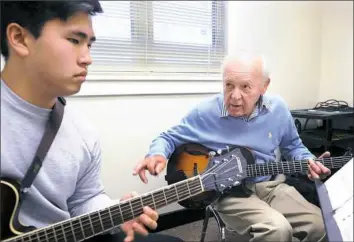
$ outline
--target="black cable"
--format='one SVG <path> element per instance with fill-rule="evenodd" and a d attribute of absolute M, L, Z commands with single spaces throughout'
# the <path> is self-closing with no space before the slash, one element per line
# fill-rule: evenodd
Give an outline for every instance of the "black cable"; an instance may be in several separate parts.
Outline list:
<path fill-rule="evenodd" d="M 324 111 L 344 111 L 348 109 L 349 107 L 348 103 L 345 101 L 333 99 L 330 99 L 323 102 L 318 102 L 313 109 L 316 110 L 316 109 L 320 109 Z M 309 119 L 307 118 L 304 125 L 303 130 L 306 130 L 306 127 Z"/>

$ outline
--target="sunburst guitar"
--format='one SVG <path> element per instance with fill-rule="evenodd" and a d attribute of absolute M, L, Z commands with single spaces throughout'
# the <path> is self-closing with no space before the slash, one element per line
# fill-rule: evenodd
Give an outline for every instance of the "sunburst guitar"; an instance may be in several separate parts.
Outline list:
<path fill-rule="evenodd" d="M 209 167 L 216 164 L 222 163 L 224 159 L 236 161 L 235 166 L 232 171 L 236 178 L 231 185 L 224 190 L 241 185 L 246 177 L 255 177 L 282 174 L 306 174 L 308 171 L 308 161 L 304 160 L 273 162 L 260 164 L 256 164 L 254 156 L 251 150 L 247 148 L 238 146 L 228 147 L 221 150 L 212 150 L 203 145 L 195 143 L 187 143 L 177 148 L 171 156 L 167 165 L 167 172 L 165 178 L 168 184 L 173 184 L 197 175 L 203 174 L 207 174 L 211 176 Z M 206 191 L 191 198 L 177 202 L 182 206 L 191 209 L 203 209 L 218 198 L 222 194 L 218 189 Z M 348 151 L 342 156 L 314 159 L 320 162 L 330 169 L 338 169 L 345 165 L 353 156 L 349 147 Z"/>

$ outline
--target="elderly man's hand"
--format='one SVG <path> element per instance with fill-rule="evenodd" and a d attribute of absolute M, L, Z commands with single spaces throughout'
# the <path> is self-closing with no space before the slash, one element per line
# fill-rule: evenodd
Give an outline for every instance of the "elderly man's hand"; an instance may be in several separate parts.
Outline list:
<path fill-rule="evenodd" d="M 315 179 L 323 179 L 327 177 L 327 176 L 331 174 L 331 171 L 321 163 L 317 161 L 309 160 L 308 165 L 309 169 L 308 174 L 308 178 L 313 181 Z M 330 157 L 330 152 L 326 151 L 326 152 L 322 154 L 319 158 L 323 158 Z"/>
<path fill-rule="evenodd" d="M 130 242 L 134 241 L 134 237 L 135 232 L 144 236 L 148 236 L 148 232 L 145 226 L 146 226 L 153 230 L 156 229 L 157 225 L 156 220 L 157 222 L 158 216 L 157 212 L 152 209 L 149 207 L 144 207 L 143 209 L 144 213 L 142 214 L 137 218 L 130 221 L 124 223 L 121 227 L 124 232 L 125 232 L 126 236 L 124 240 L 124 242 Z M 125 196 L 120 200 L 122 201 L 137 196 L 137 193 L 133 192 L 130 194 Z"/>

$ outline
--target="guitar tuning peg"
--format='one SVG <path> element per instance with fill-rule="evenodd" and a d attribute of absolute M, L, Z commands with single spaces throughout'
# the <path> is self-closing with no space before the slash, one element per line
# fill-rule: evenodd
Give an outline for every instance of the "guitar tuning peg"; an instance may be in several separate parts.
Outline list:
<path fill-rule="evenodd" d="M 239 185 L 241 183 L 238 181 L 236 181 L 232 184 L 235 186 Z"/>
<path fill-rule="evenodd" d="M 210 151 L 209 153 L 209 157 L 212 158 L 216 155 L 216 152 L 214 151 Z"/>

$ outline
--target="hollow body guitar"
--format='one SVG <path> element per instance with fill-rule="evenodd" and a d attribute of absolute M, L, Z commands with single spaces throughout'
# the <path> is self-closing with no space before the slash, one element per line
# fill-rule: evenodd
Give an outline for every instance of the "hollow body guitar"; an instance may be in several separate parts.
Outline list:
<path fill-rule="evenodd" d="M 233 169 L 234 175 L 238 178 L 232 185 L 226 188 L 224 192 L 228 189 L 234 188 L 242 184 L 247 177 L 255 177 L 282 174 L 306 174 L 308 171 L 308 160 L 272 162 L 261 164 L 256 164 L 255 159 L 251 150 L 245 147 L 235 146 L 231 148 L 228 147 L 222 150 L 216 151 L 210 149 L 200 144 L 192 143 L 187 143 L 177 148 L 171 156 L 167 165 L 167 172 L 165 178 L 168 184 L 173 184 L 193 176 L 201 174 L 208 173 L 208 168 L 211 162 L 221 162 L 228 153 L 238 154 L 235 156 L 237 166 Z M 203 209 L 218 198 L 222 193 L 217 190 L 209 190 L 187 199 L 177 202 L 182 206 L 191 209 Z M 333 157 L 317 159 L 314 160 L 320 162 L 330 169 L 338 169 L 345 165 L 353 157 L 349 148 L 345 155 L 337 157 Z"/>
<path fill-rule="evenodd" d="M 19 190 L 19 184 L 16 180 L 12 180 L 5 177 L 1 177 L 1 194 L 0 198 L 1 212 L 1 223 L 0 240 L 4 242 L 28 242 L 32 241 L 41 242 L 63 242 L 84 241 L 90 238 L 103 233 L 118 226 L 123 223 L 137 217 L 143 213 L 143 207 L 148 206 L 154 209 L 158 209 L 173 203 L 188 199 L 204 192 L 211 191 L 223 192 L 225 188 L 233 185 L 238 178 L 234 169 L 239 165 L 238 160 L 233 158 L 239 156 L 236 149 L 235 153 L 231 152 L 223 157 L 217 157 L 222 158 L 223 162 L 213 162 L 213 158 L 211 158 L 205 173 L 200 175 L 192 176 L 188 178 L 161 188 L 121 202 L 101 210 L 92 212 L 63 221 L 38 229 L 31 226 L 22 224 L 18 217 L 21 205 L 26 199 L 23 200 Z"/>

